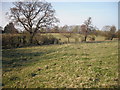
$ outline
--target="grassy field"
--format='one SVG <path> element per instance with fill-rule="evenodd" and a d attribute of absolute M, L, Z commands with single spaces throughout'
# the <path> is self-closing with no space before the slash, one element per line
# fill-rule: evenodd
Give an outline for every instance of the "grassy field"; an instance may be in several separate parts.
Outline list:
<path fill-rule="evenodd" d="M 33 88 L 91 88 L 95 87 L 93 88 L 117 87 L 118 77 L 118 45 L 117 41 L 103 41 L 105 42 L 95 43 L 85 43 L 73 44 L 53 45 L 48 45 L 43 46 L 29 47 L 13 49 L 5 49 L 2 51 L 3 55 L 2 64 L 3 62 L 3 84 L 2 84 L 4 88 Z"/>

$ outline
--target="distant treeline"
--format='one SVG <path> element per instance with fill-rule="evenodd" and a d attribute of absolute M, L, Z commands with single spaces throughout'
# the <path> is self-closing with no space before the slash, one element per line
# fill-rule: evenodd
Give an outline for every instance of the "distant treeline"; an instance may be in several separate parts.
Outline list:
<path fill-rule="evenodd" d="M 96 37 L 98 36 L 102 36 L 107 37 L 104 39 L 108 40 L 112 40 L 114 38 L 119 38 L 120 36 L 120 30 L 116 31 L 116 27 L 114 26 L 107 26 L 103 28 L 107 30 L 101 31 L 103 30 L 96 30 L 95 28 L 93 29 L 87 30 L 87 31 L 86 33 L 86 28 L 83 24 L 83 26 L 66 26 L 60 27 L 56 26 L 50 29 L 43 29 L 43 28 L 39 30 L 35 36 L 33 37 L 33 41 L 31 44 L 29 40 L 30 40 L 30 34 L 25 30 L 21 31 L 21 32 L 16 29 L 13 24 L 14 23 L 10 23 L 3 28 L 5 29 L 0 28 L 0 30 L 2 34 L 2 47 L 5 48 L 13 48 L 26 46 L 35 45 L 45 45 L 54 44 L 58 44 L 60 43 L 60 39 L 59 39 L 52 35 L 44 34 L 47 33 L 59 33 L 64 36 L 64 37 L 68 39 L 68 43 L 70 42 L 69 39 L 71 37 L 74 35 L 79 34 L 85 37 L 82 37 L 82 41 L 87 41 L 84 39 L 88 38 L 85 36 L 91 35 L 91 41 L 94 41 L 95 39 L 95 35 Z M 77 41 L 77 38 L 74 40 Z"/>
<path fill-rule="evenodd" d="M 90 36 L 91 41 L 95 41 L 95 37 L 96 37 L 99 35 L 106 37 L 106 40 L 112 40 L 113 38 L 117 38 L 120 36 L 119 31 L 117 31 L 115 26 L 110 26 L 108 25 L 103 27 L 103 31 L 99 30 L 97 27 L 92 24 L 92 19 L 93 18 L 89 17 L 85 20 L 84 20 L 82 25 L 74 25 L 70 26 L 66 25 L 62 26 L 58 26 L 56 25 L 60 22 L 59 20 L 55 15 L 55 11 L 51 4 L 45 1 L 44 0 L 40 2 L 35 0 L 36 1 L 28 2 L 15 2 L 13 3 L 13 7 L 10 8 L 10 12 L 8 14 L 9 19 L 10 17 L 11 22 L 4 27 L 5 28 L 0 27 L 0 31 L 2 35 L 2 47 L 5 48 L 10 48 L 26 46 L 33 45 L 57 44 L 60 40 L 55 37 L 55 36 L 44 34 L 42 33 L 60 33 L 64 38 L 68 38 L 67 39 L 68 44 L 70 41 L 70 37 L 74 36 L 72 35 L 77 36 L 74 34 L 78 34 L 82 35 L 82 42 L 86 42 L 89 37 Z M 22 30 L 19 30 L 14 27 L 14 24 L 18 25 Z M 76 40 L 74 41 L 78 41 L 79 36 L 74 39 Z"/>

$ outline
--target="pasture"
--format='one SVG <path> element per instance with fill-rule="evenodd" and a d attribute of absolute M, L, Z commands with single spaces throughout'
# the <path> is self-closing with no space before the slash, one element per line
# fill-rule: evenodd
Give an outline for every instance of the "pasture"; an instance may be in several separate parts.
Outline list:
<path fill-rule="evenodd" d="M 22 1 L 5 2 L 3 3 L 1 2 L 3 14 L 1 13 L 3 19 L 0 25 L 1 48 L 2 56 L 1 54 L 2 61 L 1 67 L 2 73 L 2 77 L 1 85 L 3 89 L 16 88 L 49 88 L 54 88 L 58 89 L 65 88 L 95 88 L 93 89 L 100 88 L 111 88 L 115 89 L 119 88 L 120 81 L 119 78 L 118 56 L 118 42 L 120 39 L 120 35 L 119 31 L 120 28 L 116 22 L 118 18 L 115 18 L 118 11 L 116 11 L 118 7 L 118 2 L 108 2 L 104 3 L 92 2 L 60 2 L 48 2 L 44 0 L 38 0 L 26 1 L 20 0 Z"/>
<path fill-rule="evenodd" d="M 3 88 L 107 88 L 116 88 L 118 84 L 118 42 L 116 41 L 100 41 L 102 42 L 90 43 L 76 43 L 78 44 L 72 43 L 68 44 L 56 45 L 32 46 L 34 47 L 25 47 L 13 49 L 4 49 L 2 50 L 3 56 L 2 54 L 3 60 L 2 58 L 3 70 L 3 76 L 2 80 L 3 82 L 2 84 Z"/>

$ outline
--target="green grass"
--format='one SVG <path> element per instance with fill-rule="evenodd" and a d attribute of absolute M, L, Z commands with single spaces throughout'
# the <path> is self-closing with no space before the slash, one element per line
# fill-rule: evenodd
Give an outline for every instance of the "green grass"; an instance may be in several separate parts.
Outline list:
<path fill-rule="evenodd" d="M 87 43 L 71 44 L 55 45 L 30 47 L 13 49 L 4 49 L 3 52 L 3 87 L 6 88 L 11 88 L 9 87 L 16 88 L 66 88 L 96 88 L 117 87 L 118 77 L 118 45 L 117 41 L 113 41 L 109 42 L 105 41 L 107 42 L 95 43 Z"/>

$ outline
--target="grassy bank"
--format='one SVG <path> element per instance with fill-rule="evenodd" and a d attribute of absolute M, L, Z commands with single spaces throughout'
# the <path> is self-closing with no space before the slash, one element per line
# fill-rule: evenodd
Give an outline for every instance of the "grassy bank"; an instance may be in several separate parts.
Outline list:
<path fill-rule="evenodd" d="M 91 88 L 96 87 L 94 88 L 101 87 L 103 88 L 108 87 L 117 87 L 118 75 L 118 45 L 117 41 L 113 41 L 109 42 L 105 41 L 107 42 L 93 43 L 87 43 L 71 44 L 55 45 L 30 47 L 13 49 L 4 49 L 3 52 L 3 87 L 6 88 L 12 87 L 23 88 L 43 88 L 41 87 L 50 88 L 65 88 L 63 87 L 70 88 L 78 88 L 76 87 L 82 88 L 86 87 L 86 88 L 90 87 Z"/>

